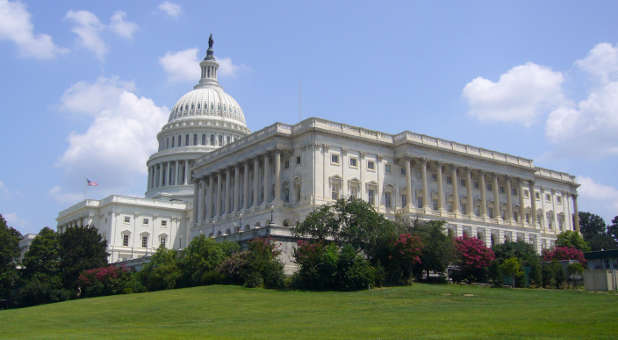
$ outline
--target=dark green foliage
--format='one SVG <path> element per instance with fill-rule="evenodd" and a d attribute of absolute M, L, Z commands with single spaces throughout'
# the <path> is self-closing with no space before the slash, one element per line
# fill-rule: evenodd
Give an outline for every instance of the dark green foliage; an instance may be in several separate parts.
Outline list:
<path fill-rule="evenodd" d="M 74 296 L 74 292 L 70 290 L 62 288 L 62 282 L 60 276 L 50 276 L 34 274 L 27 280 L 23 281 L 18 293 L 18 302 L 19 306 L 28 306 L 61 301 L 67 300 Z"/>
<path fill-rule="evenodd" d="M 60 265 L 62 272 L 63 287 L 73 290 L 76 288 L 79 275 L 83 270 L 105 266 L 107 264 L 106 241 L 103 239 L 94 226 L 79 226 L 67 228 L 59 237 L 61 252 L 61 260 Z"/>
<path fill-rule="evenodd" d="M 216 272 L 217 267 L 223 262 L 226 257 L 239 250 L 239 244 L 230 242 L 218 242 L 201 234 L 200 236 L 194 238 L 188 246 L 180 255 L 178 261 L 178 265 L 182 273 L 182 278 L 178 285 L 183 287 L 217 283 L 220 277 Z"/>
<path fill-rule="evenodd" d="M 150 262 L 145 265 L 142 270 L 138 273 L 138 277 L 141 282 L 149 291 L 175 288 L 178 280 L 182 277 L 182 273 L 177 263 L 177 253 L 175 250 L 171 250 L 164 248 L 159 248 L 155 254 L 151 258 Z"/>
<path fill-rule="evenodd" d="M 554 284 L 555 286 L 554 273 L 553 268 L 551 263 L 543 263 L 542 268 L 542 286 L 546 288 L 551 288 Z"/>
<path fill-rule="evenodd" d="M 133 274 L 125 268 L 113 266 L 108 266 L 106 267 L 90 269 L 82 272 L 78 278 L 79 286 L 81 290 L 81 296 L 88 297 L 112 295 L 124 293 L 131 293 L 136 291 L 142 291 L 141 284 L 137 284 Z"/>
<path fill-rule="evenodd" d="M 512 257 L 505 259 L 502 263 L 498 265 L 498 269 L 502 275 L 511 278 L 513 282 L 513 286 L 519 286 L 516 284 L 523 279 L 524 274 L 521 267 L 519 259 L 516 257 Z"/>
<path fill-rule="evenodd" d="M 557 235 L 556 246 L 559 247 L 566 247 L 575 248 L 585 252 L 590 250 L 590 246 L 586 242 L 580 234 L 575 231 L 569 231 L 567 230 Z"/>
<path fill-rule="evenodd" d="M 554 285 L 557 290 L 558 289 L 562 288 L 567 278 L 567 274 L 561 263 L 555 261 L 551 263 L 552 273 L 553 271 Z"/>
<path fill-rule="evenodd" d="M 515 242 L 506 242 L 502 244 L 494 245 L 493 250 L 496 257 L 493 266 L 490 271 L 490 277 L 493 283 L 498 286 L 502 284 L 501 282 L 506 276 L 514 280 L 516 285 L 520 287 L 524 285 L 523 273 L 518 277 L 513 278 L 512 276 L 501 272 L 501 267 L 506 260 L 512 258 L 516 258 L 523 270 L 523 267 L 530 267 L 530 272 L 529 283 L 539 287 L 542 284 L 540 276 L 541 275 L 540 258 L 532 245 L 523 241 L 517 241 Z"/>
<path fill-rule="evenodd" d="M 374 284 L 375 276 L 375 271 L 365 258 L 361 255 L 350 245 L 345 245 L 340 248 L 332 243 L 329 244 L 317 241 L 312 243 L 306 242 L 301 242 L 295 252 L 295 258 L 300 267 L 294 278 L 294 286 L 301 289 L 318 290 L 353 290 L 366 289 L 370 287 Z"/>
<path fill-rule="evenodd" d="M 13 290 L 15 287 L 18 280 L 18 274 L 16 268 L 17 262 L 20 255 L 19 241 L 22 239 L 22 235 L 15 229 L 7 225 L 5 220 L 0 214 L 0 299 L 9 299 Z"/>
<path fill-rule="evenodd" d="M 584 271 L 584 268 L 582 264 L 578 262 L 574 262 L 576 263 L 570 263 L 567 267 L 568 280 L 569 284 L 573 287 L 575 287 L 577 283 L 581 280 L 581 276 Z"/>
<path fill-rule="evenodd" d="M 413 235 L 419 236 L 423 245 L 422 253 L 420 257 L 421 262 L 415 266 L 415 274 L 419 280 L 424 271 L 429 278 L 429 272 L 432 271 L 437 273 L 441 273 L 445 272 L 448 266 L 454 259 L 455 252 L 454 239 L 449 235 L 444 233 L 444 221 L 438 221 L 418 222 L 414 223 Z"/>
<path fill-rule="evenodd" d="M 608 227 L 600 216 L 586 212 L 579 212 L 580 224 L 580 230 L 584 239 L 593 251 L 612 249 L 618 249 L 618 243 L 615 236 L 616 230 L 615 224 L 618 220 L 616 217 L 612 221 L 613 224 Z"/>
<path fill-rule="evenodd" d="M 243 285 L 250 288 L 263 286 L 267 288 L 282 288 L 284 284 L 283 264 L 276 258 L 279 254 L 275 244 L 268 239 L 262 239 L 258 238 L 249 242 L 248 250 L 234 253 L 223 261 L 218 267 L 217 271 L 221 276 L 223 282 Z"/>

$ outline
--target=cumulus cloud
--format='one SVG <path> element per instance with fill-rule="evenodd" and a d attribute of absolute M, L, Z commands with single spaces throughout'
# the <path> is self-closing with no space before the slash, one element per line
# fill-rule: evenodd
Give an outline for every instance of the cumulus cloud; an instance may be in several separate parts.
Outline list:
<path fill-rule="evenodd" d="M 128 39 L 132 39 L 134 34 L 137 30 L 139 26 L 135 23 L 126 20 L 126 13 L 122 11 L 116 11 L 112 16 L 110 20 L 110 24 L 109 26 L 111 30 L 115 33 L 120 36 Z"/>
<path fill-rule="evenodd" d="M 606 43 L 601 43 L 594 47 L 585 58 L 574 62 L 577 66 L 598 81 L 599 86 L 590 89 L 587 98 L 578 102 L 568 103 L 557 108 L 550 113 L 546 123 L 545 132 L 550 141 L 556 144 L 561 148 L 579 152 L 585 155 L 618 155 L 618 138 L 616 134 L 618 130 L 618 48 Z"/>
<path fill-rule="evenodd" d="M 157 106 L 150 98 L 140 97 L 134 93 L 134 86 L 130 83 L 121 81 L 116 78 L 99 78 L 95 83 L 79 82 L 67 89 L 61 99 L 61 109 L 67 112 L 84 115 L 92 119 L 89 128 L 80 132 L 72 131 L 68 137 L 68 147 L 56 164 L 65 170 L 66 174 L 73 179 L 74 187 L 85 185 L 85 178 L 90 177 L 106 187 L 118 189 L 130 186 L 136 175 L 142 176 L 147 173 L 146 165 L 147 157 L 157 149 L 156 134 L 167 121 L 168 108 Z M 50 194 L 60 200 L 72 198 L 72 188 L 65 190 L 60 187 L 51 189 Z"/>
<path fill-rule="evenodd" d="M 27 220 L 21 218 L 15 213 L 6 213 L 2 215 L 5 219 L 6 220 L 8 225 L 17 229 L 20 229 L 29 224 L 28 223 Z"/>
<path fill-rule="evenodd" d="M 181 6 L 175 3 L 169 1 L 165 1 L 160 4 L 159 3 L 158 9 L 160 10 L 169 16 L 174 18 L 178 17 L 181 13 Z"/>
<path fill-rule="evenodd" d="M 0 196 L 4 195 L 8 195 L 8 189 L 4 183 L 4 182 L 0 180 Z"/>
<path fill-rule="evenodd" d="M 52 187 L 49 191 L 50 196 L 59 203 L 65 205 L 69 205 L 74 204 L 85 199 L 84 194 L 80 193 L 68 192 L 60 186 L 57 185 Z"/>
<path fill-rule="evenodd" d="M 610 186 L 598 183 L 589 177 L 580 176 L 582 177 L 577 177 L 577 180 L 581 185 L 578 190 L 582 200 L 582 205 L 579 210 L 583 211 L 588 210 L 598 211 L 607 221 L 618 214 L 618 189 Z"/>
<path fill-rule="evenodd" d="M 83 47 L 93 52 L 99 60 L 103 60 L 105 55 L 108 51 L 108 47 L 104 41 L 102 35 L 105 30 L 109 30 L 119 36 L 128 39 L 132 39 L 134 34 L 138 28 L 138 24 L 126 20 L 126 13 L 123 11 L 116 11 L 110 19 L 109 25 L 103 24 L 96 15 L 91 12 L 84 10 L 75 11 L 69 10 L 64 18 L 70 21 L 74 24 L 72 31 L 77 35 L 79 44 Z"/>
<path fill-rule="evenodd" d="M 30 14 L 24 4 L 18 1 L 12 2 L 5 0 L 0 0 L 0 40 L 9 40 L 14 42 L 18 47 L 22 55 L 39 59 L 48 59 L 53 58 L 60 54 L 68 52 L 67 49 L 57 46 L 49 35 L 45 34 L 34 34 L 34 26 L 31 21 Z"/>
<path fill-rule="evenodd" d="M 583 59 L 577 60 L 575 64 L 581 69 L 587 72 L 601 81 L 605 83 L 618 76 L 618 47 L 607 43 L 600 43 L 590 50 L 587 56 Z"/>
<path fill-rule="evenodd" d="M 190 48 L 185 50 L 181 50 L 176 52 L 166 52 L 164 56 L 159 58 L 159 62 L 168 76 L 168 79 L 173 82 L 197 82 L 200 77 L 200 71 L 198 53 L 198 48 Z M 246 65 L 242 64 L 238 65 L 233 63 L 232 58 L 226 57 L 224 58 L 216 58 L 219 64 L 218 75 L 222 77 L 229 77 L 233 78 L 239 75 L 241 71 L 250 69 Z"/>
<path fill-rule="evenodd" d="M 101 33 L 105 27 L 100 21 L 97 16 L 90 12 L 83 10 L 77 11 L 69 10 L 64 18 L 74 23 L 72 30 L 78 37 L 79 43 L 85 48 L 94 52 L 97 57 L 102 60 L 108 49 L 101 36 Z"/>
<path fill-rule="evenodd" d="M 526 63 L 512 68 L 500 76 L 499 80 L 495 82 L 479 76 L 466 84 L 463 90 L 463 97 L 468 101 L 470 115 L 484 121 L 514 122 L 529 126 L 534 122 L 536 118 L 549 108 L 554 108 L 564 100 L 561 87 L 565 77 L 559 72 L 553 71 L 549 68 L 532 63 Z"/>

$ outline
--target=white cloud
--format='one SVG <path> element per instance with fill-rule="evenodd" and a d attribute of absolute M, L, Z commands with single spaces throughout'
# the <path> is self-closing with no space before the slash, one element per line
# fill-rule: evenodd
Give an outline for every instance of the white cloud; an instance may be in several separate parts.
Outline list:
<path fill-rule="evenodd" d="M 166 52 L 164 56 L 159 58 L 159 62 L 168 76 L 168 79 L 173 82 L 197 82 L 200 77 L 200 71 L 198 53 L 198 48 L 192 48 L 175 52 Z M 218 74 L 222 77 L 228 77 L 233 78 L 239 75 L 240 71 L 249 70 L 249 67 L 243 64 L 237 65 L 228 57 L 217 59 L 219 66 Z"/>
<path fill-rule="evenodd" d="M 49 190 L 49 194 L 51 195 L 53 199 L 60 203 L 64 205 L 69 205 L 74 204 L 85 199 L 84 194 L 67 192 L 60 186 L 54 186 Z"/>
<path fill-rule="evenodd" d="M 176 52 L 166 52 L 164 56 L 159 58 L 159 62 L 168 76 L 168 79 L 173 82 L 185 81 L 192 82 L 197 82 L 200 77 L 200 72 L 199 61 L 197 56 L 198 50 L 197 48 L 191 48 L 189 49 L 183 50 Z"/>
<path fill-rule="evenodd" d="M 0 194 L 4 195 L 8 195 L 9 192 L 7 187 L 6 186 L 3 181 L 0 180 Z"/>
<path fill-rule="evenodd" d="M 34 26 L 31 21 L 30 14 L 24 4 L 20 2 L 10 2 L 7 0 L 0 0 L 0 40 L 11 40 L 17 45 L 21 53 L 25 56 L 41 59 L 49 59 L 69 51 L 66 49 L 55 45 L 51 37 L 46 34 L 34 34 Z"/>
<path fill-rule="evenodd" d="M 136 23 L 125 20 L 126 16 L 126 13 L 122 11 L 116 11 L 112 16 L 110 20 L 110 29 L 115 33 L 120 36 L 128 39 L 132 39 L 134 34 L 137 30 L 138 26 Z"/>
<path fill-rule="evenodd" d="M 64 18 L 73 22 L 74 24 L 72 31 L 78 36 L 78 40 L 81 45 L 87 49 L 91 50 L 101 60 L 103 59 L 108 49 L 100 35 L 105 27 L 100 21 L 97 16 L 90 12 L 83 10 L 77 11 L 69 10 Z"/>
<path fill-rule="evenodd" d="M 73 188 L 65 190 L 56 189 L 50 194 L 63 198 L 78 186 L 83 188 L 86 177 L 92 178 L 107 189 L 114 188 L 120 189 L 132 185 L 132 180 L 137 175 L 146 174 L 146 162 L 149 155 L 157 150 L 156 134 L 166 122 L 168 109 L 156 105 L 151 99 L 137 96 L 131 83 L 122 82 L 117 79 L 99 78 L 95 83 L 79 82 L 66 90 L 61 100 L 61 108 L 66 111 L 85 115 L 93 118 L 89 127 L 84 132 L 72 132 L 68 137 L 68 147 L 57 163 L 73 181 Z"/>
<path fill-rule="evenodd" d="M 3 214 L 3 216 L 7 222 L 8 225 L 17 229 L 20 229 L 29 224 L 28 223 L 27 220 L 21 218 L 15 213 L 5 213 L 7 214 Z"/>
<path fill-rule="evenodd" d="M 168 16 L 176 18 L 177 17 L 181 14 L 181 6 L 175 3 L 173 3 L 169 1 L 164 1 L 163 3 L 159 4 L 158 9 L 162 11 L 168 15 Z"/>
<path fill-rule="evenodd" d="M 581 197 L 582 204 L 581 205 L 580 211 L 584 211 L 588 210 L 597 211 L 606 219 L 609 220 L 614 216 L 618 215 L 618 189 L 613 187 L 595 182 L 592 178 L 581 176 L 583 177 L 577 177 L 577 180 L 581 185 L 578 190 Z"/>
<path fill-rule="evenodd" d="M 602 82 L 606 83 L 616 76 L 618 73 L 618 46 L 613 46 L 608 43 L 600 43 L 590 50 L 587 56 L 583 59 L 577 60 L 575 64 L 581 69 L 587 72 Z"/>
<path fill-rule="evenodd" d="M 499 80 L 495 82 L 482 77 L 478 77 L 469 82 L 464 88 L 462 93 L 469 105 L 469 114 L 477 119 L 487 121 L 514 122 L 529 126 L 534 122 L 536 118 L 548 109 L 552 109 L 564 101 L 561 86 L 565 77 L 559 72 L 555 72 L 546 67 L 531 63 L 527 63 L 512 68 L 500 76 Z"/>

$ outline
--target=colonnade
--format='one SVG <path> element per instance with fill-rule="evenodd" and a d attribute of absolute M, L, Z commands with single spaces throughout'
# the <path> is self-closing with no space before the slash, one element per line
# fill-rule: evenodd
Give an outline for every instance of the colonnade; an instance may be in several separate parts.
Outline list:
<path fill-rule="evenodd" d="M 539 227 L 547 229 L 551 224 L 553 231 L 557 228 L 559 207 L 556 203 L 556 194 L 560 192 L 561 209 L 564 214 L 564 221 L 567 228 L 579 231 L 579 221 L 577 207 L 577 196 L 564 191 L 559 191 L 542 187 L 536 187 L 540 193 L 540 207 L 536 207 L 537 201 L 534 181 L 467 167 L 459 167 L 454 165 L 420 158 L 422 159 L 404 159 L 403 163 L 406 173 L 406 196 L 412 198 L 412 181 L 414 177 L 412 171 L 416 169 L 411 163 L 419 164 L 421 174 L 421 206 L 414 206 L 413 199 L 406 199 L 404 208 L 410 211 L 414 208 L 420 209 L 427 214 L 437 213 L 441 215 L 453 214 L 457 217 L 466 217 L 470 219 L 480 218 L 484 221 L 492 221 L 500 223 Z M 434 207 L 427 175 L 428 168 L 435 170 L 437 185 L 437 205 Z M 444 182 L 444 170 L 451 175 L 452 197 L 452 210 L 447 212 L 446 205 L 447 201 Z M 479 212 L 475 212 L 474 194 L 472 188 L 473 178 L 479 179 L 475 184 L 475 190 L 478 183 L 480 201 Z M 466 201 L 465 210 L 460 205 L 459 187 L 461 179 L 465 179 Z M 546 205 L 546 194 L 550 195 L 552 213 L 548 220 Z M 530 211 L 526 210 L 524 190 L 527 190 L 531 205 Z M 513 196 L 519 196 L 519 205 L 514 205 Z M 486 191 L 492 191 L 492 201 L 488 200 Z M 569 198 L 573 199 L 573 210 L 569 205 Z M 501 197 L 501 191 L 505 193 L 506 203 Z M 539 209 L 543 215 L 536 216 Z M 491 215 L 487 210 L 491 204 Z M 515 194 L 513 189 L 514 182 L 516 187 Z M 514 211 L 514 207 L 518 207 L 518 211 Z M 570 216 L 574 217 L 572 221 Z"/>
<path fill-rule="evenodd" d="M 160 187 L 174 185 L 189 185 L 190 183 L 189 179 L 190 169 L 190 160 L 175 160 L 171 161 L 165 161 L 150 166 L 148 174 L 148 190 Z"/>
<path fill-rule="evenodd" d="M 194 180 L 195 187 L 194 206 L 194 220 L 198 225 L 223 216 L 240 212 L 247 209 L 255 209 L 266 208 L 268 203 L 275 205 L 281 204 L 281 150 L 275 150 L 250 158 L 231 166 L 214 171 Z"/>

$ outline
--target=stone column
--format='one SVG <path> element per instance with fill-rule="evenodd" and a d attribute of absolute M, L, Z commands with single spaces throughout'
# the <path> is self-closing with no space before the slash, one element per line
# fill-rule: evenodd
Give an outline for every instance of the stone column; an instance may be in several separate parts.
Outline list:
<path fill-rule="evenodd" d="M 507 176 L 505 180 L 506 184 L 507 197 L 507 201 L 506 222 L 510 224 L 513 223 L 513 219 L 512 200 L 512 186 L 510 177 Z"/>
<path fill-rule="evenodd" d="M 575 229 L 579 234 L 580 232 L 580 222 L 578 213 L 577 196 L 576 194 L 573 194 L 573 203 L 574 217 Z"/>
<path fill-rule="evenodd" d="M 147 186 L 147 190 L 150 190 L 151 186 L 152 173 L 151 169 L 152 170 L 150 166 L 148 169 Z"/>
<path fill-rule="evenodd" d="M 263 191 L 264 189 L 263 204 L 265 205 L 268 203 L 269 199 L 269 194 L 271 190 L 270 187 L 270 178 L 269 156 L 267 152 L 265 155 L 264 153 L 264 172 Z"/>
<path fill-rule="evenodd" d="M 184 184 L 190 183 L 189 182 L 189 171 L 190 173 L 189 164 L 189 160 L 186 160 L 185 163 L 185 175 Z"/>
<path fill-rule="evenodd" d="M 159 177 L 158 180 L 159 184 L 158 187 L 162 187 L 163 185 L 163 167 L 162 163 L 159 163 L 158 166 L 158 173 Z"/>
<path fill-rule="evenodd" d="M 502 221 L 501 215 L 501 211 L 500 198 L 499 189 L 498 174 L 494 174 L 493 177 L 493 189 L 494 201 L 495 217 L 498 221 Z"/>
<path fill-rule="evenodd" d="M 175 162 L 175 174 L 174 185 L 178 185 L 179 181 L 179 162 L 177 159 Z"/>
<path fill-rule="evenodd" d="M 257 156 L 254 160 L 254 170 L 253 183 L 254 187 L 253 198 L 253 207 L 255 208 L 257 207 L 259 202 L 258 203 L 259 194 L 258 196 L 259 188 L 259 179 L 258 181 L 259 175 L 259 159 Z"/>
<path fill-rule="evenodd" d="M 531 206 L 532 213 L 531 214 L 531 219 L 532 227 L 536 229 L 536 221 L 537 215 L 535 191 L 534 186 L 534 182 L 530 180 L 529 187 Z"/>
<path fill-rule="evenodd" d="M 201 178 L 197 183 L 197 189 L 198 189 L 196 193 L 197 199 L 197 225 L 202 224 L 202 220 L 204 215 L 203 206 L 204 208 L 204 199 L 205 181 Z"/>
<path fill-rule="evenodd" d="M 274 154 L 274 168 L 275 172 L 274 176 L 275 184 L 274 191 L 275 189 L 274 195 L 274 199 L 272 199 L 276 202 L 278 202 L 282 199 L 280 197 L 281 189 L 281 181 L 280 177 L 281 167 L 281 154 L 280 150 L 276 150 Z"/>
<path fill-rule="evenodd" d="M 198 209 L 199 203 L 198 201 L 199 195 L 195 194 L 193 197 L 193 221 L 193 225 L 198 225 Z M 196 194 L 199 190 L 199 185 L 196 181 L 195 183 L 193 183 L 194 187 L 194 191 Z"/>
<path fill-rule="evenodd" d="M 240 170 L 239 165 L 235 165 L 234 168 L 234 198 L 233 211 L 240 211 L 239 207 L 240 185 Z"/>
<path fill-rule="evenodd" d="M 459 198 L 458 185 L 457 172 L 457 168 L 454 164 L 452 167 L 452 176 L 453 198 L 453 211 L 457 217 L 460 215 Z"/>
<path fill-rule="evenodd" d="M 245 161 L 247 162 L 244 162 L 244 171 L 243 178 L 244 176 L 243 187 L 243 205 L 245 209 L 249 208 L 248 186 L 249 184 L 248 179 L 249 179 L 248 175 L 249 171 L 249 161 Z"/>
<path fill-rule="evenodd" d="M 226 173 L 226 177 L 225 181 L 226 185 L 225 192 L 225 198 L 224 207 L 223 211 L 224 215 L 229 213 L 231 211 L 230 207 L 231 199 L 231 169 L 227 167 Z"/>
<path fill-rule="evenodd" d="M 557 218 L 557 212 L 555 200 L 555 192 L 552 188 L 550 191 L 552 206 L 552 214 L 551 218 L 552 218 L 554 234 L 557 234 L 558 232 L 558 227 L 559 229 Z"/>
<path fill-rule="evenodd" d="M 215 211 L 215 217 L 218 218 L 221 214 L 221 196 L 222 176 L 220 171 L 216 173 L 217 177 L 217 185 L 216 183 L 217 188 L 216 192 Z"/>
<path fill-rule="evenodd" d="M 481 218 L 485 219 L 486 220 L 488 218 L 487 213 L 487 205 L 486 192 L 487 190 L 485 178 L 485 174 L 481 171 L 479 169 L 479 174 L 480 184 L 479 182 L 480 189 L 481 203 L 480 210 Z"/>
<path fill-rule="evenodd" d="M 563 200 L 565 220 L 565 224 L 569 231 L 570 230 L 574 230 L 574 226 L 569 200 L 570 202 L 570 195 L 566 192 L 562 192 L 561 195 Z"/>
<path fill-rule="evenodd" d="M 546 213 L 545 207 L 544 196 L 545 192 L 543 187 L 540 187 L 540 201 L 542 213 L 541 221 L 542 221 L 541 229 L 543 232 L 547 232 L 548 223 Z"/>
<path fill-rule="evenodd" d="M 468 168 L 466 171 L 466 178 L 467 200 L 467 214 L 471 219 L 474 214 L 473 211 L 474 203 L 472 187 L 472 180 L 471 169 Z"/>
<path fill-rule="evenodd" d="M 411 163 L 410 165 L 411 160 L 409 159 L 405 159 L 405 163 L 406 181 L 406 205 L 404 208 L 409 210 L 411 206 L 412 197 L 411 170 Z"/>
<path fill-rule="evenodd" d="M 429 195 L 428 191 L 427 174 L 427 161 L 426 159 L 422 159 L 421 164 L 423 187 L 423 209 L 426 214 L 429 207 L 428 201 L 429 201 L 428 197 Z"/>
<path fill-rule="evenodd" d="M 520 201 L 520 222 L 522 226 L 524 226 L 526 222 L 525 221 L 525 210 L 524 203 L 523 186 L 525 185 L 525 181 L 524 183 L 521 179 L 518 182 L 519 187 L 518 189 L 518 193 Z"/>
<path fill-rule="evenodd" d="M 436 162 L 437 166 L 438 192 L 438 208 L 440 215 L 445 215 L 446 211 L 445 212 L 444 201 L 444 193 L 443 182 L 442 169 L 442 165 L 440 162 Z"/>

